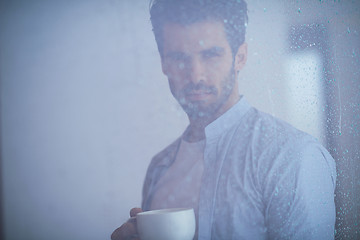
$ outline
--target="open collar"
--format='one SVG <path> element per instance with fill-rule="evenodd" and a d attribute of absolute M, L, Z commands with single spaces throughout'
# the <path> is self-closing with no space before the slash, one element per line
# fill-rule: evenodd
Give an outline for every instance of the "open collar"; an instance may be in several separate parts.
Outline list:
<path fill-rule="evenodd" d="M 216 138 L 223 133 L 233 126 L 239 120 L 240 120 L 251 107 L 249 103 L 247 101 L 242 95 L 240 99 L 238 102 L 222 115 L 214 121 L 208 125 L 205 129 L 206 139 L 209 140 Z"/>

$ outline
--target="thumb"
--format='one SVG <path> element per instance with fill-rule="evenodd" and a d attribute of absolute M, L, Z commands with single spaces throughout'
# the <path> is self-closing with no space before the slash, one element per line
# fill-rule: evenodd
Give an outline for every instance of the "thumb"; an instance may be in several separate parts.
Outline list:
<path fill-rule="evenodd" d="M 134 217 L 139 213 L 144 211 L 140 208 L 132 208 L 130 211 L 130 217 Z"/>

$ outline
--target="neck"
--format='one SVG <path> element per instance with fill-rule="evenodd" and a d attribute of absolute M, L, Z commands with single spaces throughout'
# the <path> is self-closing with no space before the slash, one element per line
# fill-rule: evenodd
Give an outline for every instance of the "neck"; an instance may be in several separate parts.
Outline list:
<path fill-rule="evenodd" d="M 194 142 L 199 141 L 205 139 L 205 128 L 219 117 L 222 115 L 239 101 L 240 97 L 238 94 L 237 96 L 230 100 L 227 105 L 225 105 L 222 107 L 215 113 L 211 115 L 202 117 L 198 117 L 194 118 L 189 116 L 190 125 L 184 135 L 184 140 L 188 141 L 189 142 Z"/>
<path fill-rule="evenodd" d="M 205 127 L 207 126 L 199 125 L 196 123 L 191 123 L 190 121 L 190 124 L 183 136 L 183 139 L 188 142 L 197 142 L 202 140 L 205 139 Z"/>

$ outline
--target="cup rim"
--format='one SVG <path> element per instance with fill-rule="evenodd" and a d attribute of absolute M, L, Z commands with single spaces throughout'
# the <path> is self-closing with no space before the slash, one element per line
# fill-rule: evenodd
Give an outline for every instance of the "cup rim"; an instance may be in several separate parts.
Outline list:
<path fill-rule="evenodd" d="M 138 213 L 137 216 L 145 215 L 160 214 L 166 214 L 179 212 L 186 211 L 193 211 L 193 208 L 168 208 L 164 209 L 160 209 L 147 211 Z"/>

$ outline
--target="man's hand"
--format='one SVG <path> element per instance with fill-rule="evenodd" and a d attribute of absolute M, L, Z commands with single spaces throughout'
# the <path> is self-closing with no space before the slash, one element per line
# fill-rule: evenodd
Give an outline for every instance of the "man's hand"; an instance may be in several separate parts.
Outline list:
<path fill-rule="evenodd" d="M 134 218 L 138 213 L 142 212 L 142 209 L 140 208 L 134 208 L 130 210 L 130 214 L 131 218 L 125 223 L 114 231 L 111 236 L 111 240 L 139 240 L 139 238 L 137 232 L 136 223 L 136 219 Z"/>

